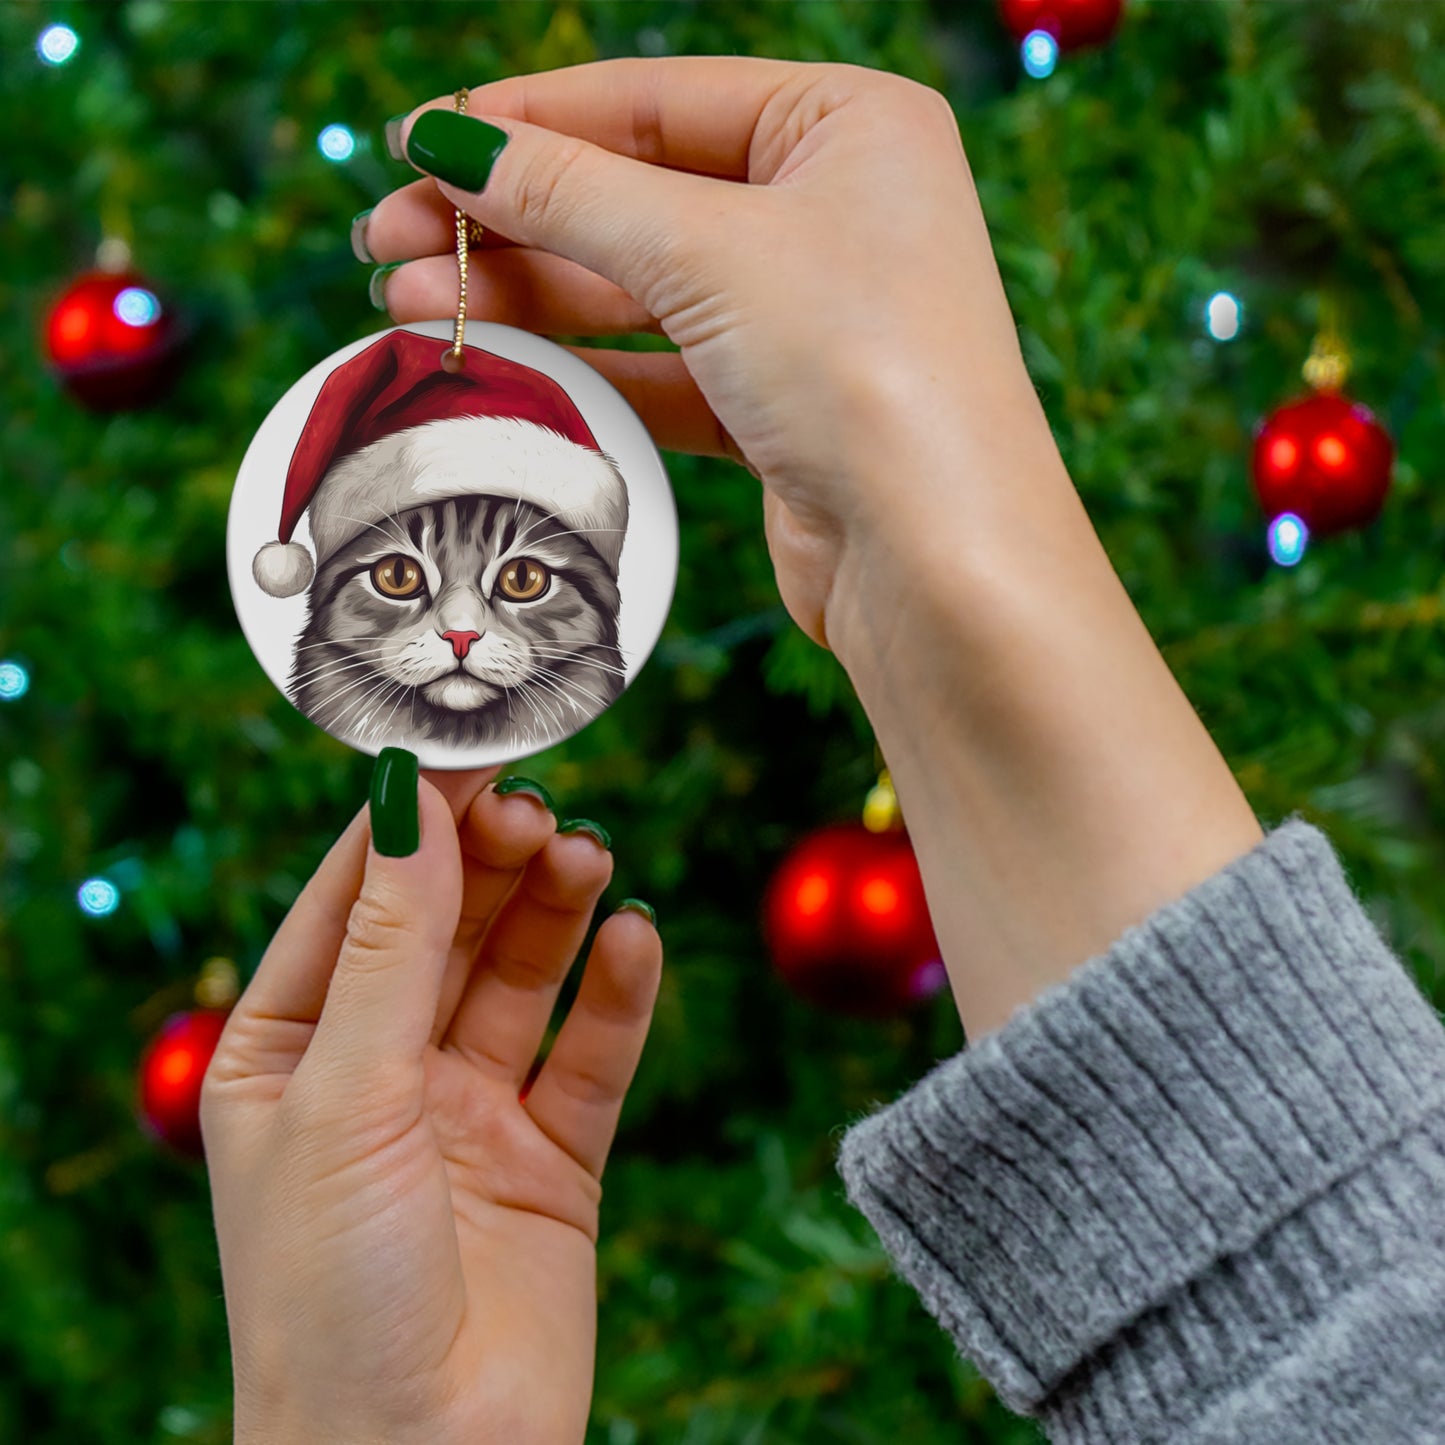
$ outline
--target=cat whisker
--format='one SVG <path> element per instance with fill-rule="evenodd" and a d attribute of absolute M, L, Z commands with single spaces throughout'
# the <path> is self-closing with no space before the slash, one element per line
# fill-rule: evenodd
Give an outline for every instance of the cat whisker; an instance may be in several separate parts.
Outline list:
<path fill-rule="evenodd" d="M 621 677 L 627 676 L 625 668 L 595 659 L 590 659 L 568 651 L 547 649 L 530 643 L 529 650 L 535 656 L 550 660 L 574 663 L 578 665 L 591 667 Z"/>
<path fill-rule="evenodd" d="M 339 639 L 329 639 L 308 643 L 298 643 L 294 650 L 298 652 L 320 648 L 353 648 L 357 646 L 372 643 L 384 643 L 389 640 L 385 635 L 379 634 L 373 636 Z"/>
<path fill-rule="evenodd" d="M 592 528 L 549 531 L 545 540 L 571 535 L 585 536 L 606 532 L 626 532 L 626 527 L 618 528 Z M 512 554 L 526 541 L 530 539 L 534 532 L 548 520 L 555 520 L 555 514 L 548 514 L 533 521 L 526 531 L 515 537 L 507 551 Z"/>
<path fill-rule="evenodd" d="M 551 668 L 541 667 L 534 670 L 533 676 L 538 680 L 550 680 L 556 685 L 567 685 L 589 698 L 597 704 L 599 710 L 607 706 L 607 701 L 594 692 L 584 687 L 574 679 L 568 678 Z"/>
<path fill-rule="evenodd" d="M 547 679 L 536 675 L 526 687 L 533 688 L 541 688 L 560 702 L 567 711 L 572 722 L 578 725 L 584 724 L 596 716 L 596 712 L 584 708 L 573 698 L 563 692 Z M 555 714 L 560 735 L 567 730 L 567 721 Z"/>
<path fill-rule="evenodd" d="M 400 694 L 393 703 L 384 725 L 378 732 L 378 737 L 382 736 L 385 731 L 389 730 L 393 719 L 402 702 L 407 700 L 405 693 L 409 692 L 414 712 L 414 706 L 416 691 L 415 687 L 408 687 L 404 693 Z"/>
<path fill-rule="evenodd" d="M 389 533 L 379 522 L 340 514 L 343 519 L 363 528 L 378 531 L 386 540 L 396 543 L 403 551 L 410 552 L 417 550 L 415 544 L 403 536 L 393 517 L 387 517 L 387 521 L 392 523 L 395 530 Z"/>
<path fill-rule="evenodd" d="M 535 708 L 545 712 L 550 721 L 550 726 L 543 726 L 543 736 L 550 740 L 564 736 L 579 723 L 579 712 L 574 703 L 558 694 L 542 680 L 535 678 L 524 686 Z M 580 715 L 580 721 L 586 722 L 586 715 Z"/>
<path fill-rule="evenodd" d="M 600 640 L 580 644 L 575 650 L 565 650 L 557 647 L 549 648 L 546 643 L 528 644 L 535 647 L 540 651 L 565 651 L 565 655 L 572 656 L 594 650 L 615 651 L 620 658 L 626 659 L 630 654 L 619 646 L 612 645 Z"/>
<path fill-rule="evenodd" d="M 346 715 L 355 713 L 363 706 L 370 703 L 371 712 L 366 719 L 359 720 L 359 738 L 364 741 L 376 739 L 380 735 L 381 725 L 376 715 L 391 699 L 393 691 L 401 695 L 405 690 L 405 685 L 389 679 L 386 683 L 359 698 L 348 707 Z"/>
<path fill-rule="evenodd" d="M 358 663 L 348 667 L 337 669 L 331 672 L 292 679 L 290 684 L 298 690 L 305 690 L 313 694 L 323 690 L 331 698 L 343 696 L 348 688 L 362 685 L 372 680 L 392 680 L 391 675 L 367 664 Z"/>
<path fill-rule="evenodd" d="M 606 703 L 600 700 L 593 706 L 586 705 L 574 694 L 562 688 L 548 678 L 536 676 L 533 684 L 544 688 L 565 706 L 577 726 L 584 725 L 599 716 L 606 709 Z"/>
<path fill-rule="evenodd" d="M 338 720 L 353 712 L 375 694 L 393 686 L 404 686 L 391 677 L 384 676 L 379 679 L 368 676 L 351 680 L 334 693 L 329 694 L 326 700 L 328 707 L 335 707 L 351 693 L 357 694 L 337 715 Z"/>
<path fill-rule="evenodd" d="M 291 680 L 294 685 L 313 683 L 324 676 L 336 676 L 342 673 L 360 668 L 374 668 L 376 663 L 373 657 L 331 661 L 319 664 L 293 676 Z"/>
<path fill-rule="evenodd" d="M 534 684 L 525 682 L 517 685 L 515 690 L 523 696 L 534 709 L 544 709 L 552 716 L 559 729 L 564 727 L 563 719 L 550 700 L 543 694 L 537 691 Z"/>

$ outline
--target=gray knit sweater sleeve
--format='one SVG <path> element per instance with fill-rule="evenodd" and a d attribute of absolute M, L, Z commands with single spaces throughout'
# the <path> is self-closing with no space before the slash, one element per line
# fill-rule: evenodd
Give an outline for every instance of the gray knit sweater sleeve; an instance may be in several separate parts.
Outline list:
<path fill-rule="evenodd" d="M 876 1229 L 902 1276 L 1013 1409 L 1041 1416 L 1051 1440 L 1069 1445 L 1142 1445 L 1146 1442 L 1390 1445 L 1445 1440 L 1445 1029 L 1361 908 L 1324 833 L 1294 817 L 1241 858 L 1144 922 L 991 1035 L 938 1066 L 902 1098 L 851 1128 L 838 1161 L 850 1198 Z"/>

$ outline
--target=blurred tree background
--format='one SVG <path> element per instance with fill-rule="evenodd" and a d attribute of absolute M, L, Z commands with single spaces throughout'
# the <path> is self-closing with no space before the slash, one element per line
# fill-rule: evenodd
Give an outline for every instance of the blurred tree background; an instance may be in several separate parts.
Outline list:
<path fill-rule="evenodd" d="M 211 954 L 237 959 L 244 982 L 292 897 L 366 793 L 371 764 L 306 724 L 262 675 L 234 621 L 222 555 L 229 490 L 249 436 L 289 384 L 335 348 L 384 326 L 346 242 L 350 217 L 413 174 L 384 155 L 382 121 L 459 85 L 608 55 L 731 52 L 882 66 L 942 88 L 955 106 L 1031 367 L 1078 487 L 1133 598 L 1267 825 L 1297 810 L 1329 831 L 1380 924 L 1438 1001 L 1445 996 L 1445 656 L 1441 649 L 1445 426 L 1445 7 L 1421 4 L 1134 0 L 1115 41 L 1029 80 L 990 3 L 867 3 L 207 3 L 124 2 L 0 8 L 0 204 L 4 265 L 0 280 L 0 656 L 27 669 L 29 691 L 0 705 L 0 1440 L 59 1445 L 230 1440 L 230 1362 L 205 1171 L 148 1139 L 135 1122 L 136 1059 Z M 580 736 L 518 767 L 615 835 L 614 902 L 630 892 L 655 902 L 670 957 L 655 1026 L 606 1180 L 595 1445 L 861 1445 L 1031 1441 L 897 1280 L 833 1170 L 840 1129 L 963 1044 L 947 995 L 909 1017 L 874 1023 L 832 1017 L 791 997 L 770 973 L 757 922 L 765 881 L 791 843 L 821 822 L 854 815 L 876 770 L 871 734 L 838 666 L 794 629 L 780 608 L 761 535 L 758 485 L 731 465 L 668 455 L 682 520 L 683 570 L 670 621 L 653 659 L 620 704 Z M 1348 390 L 1375 408 L 1400 447 L 1393 493 L 1377 525 L 1312 547 L 1296 568 L 1272 565 L 1247 475 L 1253 425 L 1293 394 L 1326 298 L 1338 305 L 1356 367 Z M 112 235 L 194 328 L 186 370 L 159 405 L 104 417 L 80 409 L 45 369 L 39 336 L 46 309 Z M 1207 298 L 1223 289 L 1244 301 L 1243 333 L 1224 344 L 1204 331 Z M 96 918 L 77 908 L 77 886 L 96 875 L 120 888 L 119 908 Z M 63 21 L 81 40 L 67 64 L 42 64 L 36 38 Z M 351 158 L 330 162 L 316 140 L 333 123 L 354 130 Z M 902 234 L 878 266 L 908 265 Z"/>

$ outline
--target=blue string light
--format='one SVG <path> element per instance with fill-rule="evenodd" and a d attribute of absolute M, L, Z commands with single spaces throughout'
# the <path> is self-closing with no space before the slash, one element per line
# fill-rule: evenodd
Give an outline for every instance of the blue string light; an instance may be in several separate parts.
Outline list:
<path fill-rule="evenodd" d="M 1059 45 L 1054 36 L 1047 31 L 1040 29 L 1029 33 L 1021 44 L 1021 55 L 1023 67 L 1028 75 L 1037 79 L 1047 78 L 1055 71 L 1059 55 Z"/>
<path fill-rule="evenodd" d="M 351 158 L 356 148 L 355 136 L 348 127 L 338 124 L 327 125 L 320 133 L 317 142 L 319 150 L 324 157 L 334 163 L 341 163 Z"/>
<path fill-rule="evenodd" d="M 30 685 L 30 677 L 25 667 L 19 663 L 11 660 L 0 661 L 0 701 L 7 702 L 16 701 L 25 695 Z"/>
<path fill-rule="evenodd" d="M 1270 524 L 1268 532 L 1268 546 L 1271 557 L 1278 565 L 1288 567 L 1296 565 L 1303 558 L 1309 539 L 1309 533 L 1305 522 L 1294 513 L 1286 512 L 1276 517 Z"/>
<path fill-rule="evenodd" d="M 161 314 L 161 306 L 157 297 L 149 290 L 138 287 L 127 287 L 117 295 L 113 304 L 113 311 L 117 318 L 125 324 L 137 328 L 148 326 L 157 321 Z"/>
<path fill-rule="evenodd" d="M 1210 337 L 1221 342 L 1232 340 L 1238 335 L 1243 323 L 1243 307 L 1236 297 L 1222 290 L 1211 297 L 1205 308 L 1205 325 Z"/>
<path fill-rule="evenodd" d="M 74 30 L 64 24 L 56 24 L 48 27 L 41 33 L 36 43 L 36 51 L 41 60 L 48 65 L 56 67 L 63 65 L 73 58 L 79 47 L 79 38 Z"/>
<path fill-rule="evenodd" d="M 77 900 L 82 911 L 91 917 L 106 917 L 113 913 L 120 904 L 120 890 L 109 880 L 99 876 L 84 881 L 77 893 Z"/>

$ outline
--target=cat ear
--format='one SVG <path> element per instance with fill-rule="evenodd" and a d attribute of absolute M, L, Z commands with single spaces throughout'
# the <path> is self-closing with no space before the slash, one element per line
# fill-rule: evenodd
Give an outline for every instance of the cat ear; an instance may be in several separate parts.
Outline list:
<path fill-rule="evenodd" d="M 293 596 L 301 592 L 311 581 L 315 570 L 311 555 L 304 546 L 296 542 L 282 543 L 278 541 L 268 543 L 259 550 L 253 561 L 253 576 L 259 587 L 270 596 L 281 598 Z"/>

